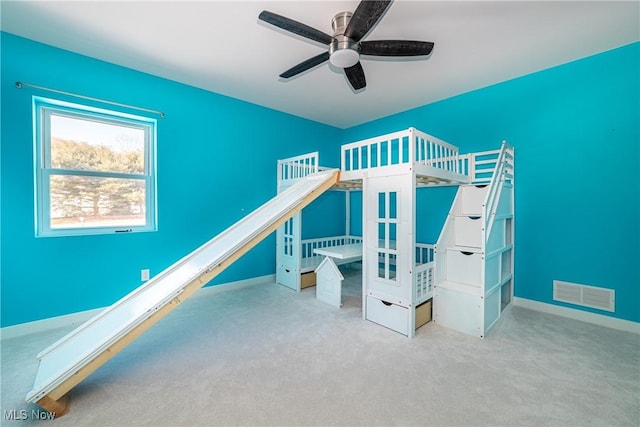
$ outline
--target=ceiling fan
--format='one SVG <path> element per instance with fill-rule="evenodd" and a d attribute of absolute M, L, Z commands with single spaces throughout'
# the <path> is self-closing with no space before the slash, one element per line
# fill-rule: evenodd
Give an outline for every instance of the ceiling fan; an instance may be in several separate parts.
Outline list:
<path fill-rule="evenodd" d="M 328 51 L 308 59 L 283 72 L 279 77 L 287 79 L 303 72 L 327 61 L 337 67 L 344 69 L 347 78 L 353 89 L 357 91 L 367 86 L 363 68 L 360 62 L 360 55 L 390 57 L 408 57 L 429 55 L 433 49 L 434 43 L 430 42 L 405 40 L 392 40 L 362 41 L 363 37 L 372 29 L 391 5 L 392 1 L 366 1 L 361 1 L 354 12 L 343 12 L 336 14 L 332 20 L 333 36 L 296 21 L 268 11 L 262 11 L 259 15 L 259 19 L 282 29 L 328 46 Z"/>

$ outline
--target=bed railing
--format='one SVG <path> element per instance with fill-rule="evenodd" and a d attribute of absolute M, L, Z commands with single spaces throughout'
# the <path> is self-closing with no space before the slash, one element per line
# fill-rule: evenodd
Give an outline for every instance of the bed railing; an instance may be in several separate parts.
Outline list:
<path fill-rule="evenodd" d="M 459 155 L 458 148 L 444 141 L 413 128 L 344 145 L 341 149 L 341 171 L 355 171 L 409 163 L 416 163 L 463 174 L 468 170 L 468 157 Z"/>
<path fill-rule="evenodd" d="M 431 244 L 427 244 L 415 243 L 415 264 L 418 265 L 429 263 L 434 260 L 434 253 L 435 245 Z"/>
<path fill-rule="evenodd" d="M 489 151 L 479 152 L 469 154 L 470 172 L 471 183 L 478 185 L 486 185 L 491 181 L 500 152 L 500 150 L 493 150 Z"/>
<path fill-rule="evenodd" d="M 501 193 L 504 186 L 505 182 L 512 182 L 514 177 L 513 170 L 514 152 L 512 147 L 504 141 L 501 147 L 497 152 L 497 157 L 494 162 L 494 166 L 489 181 L 488 189 L 484 204 L 484 210 L 483 214 L 485 223 L 485 238 L 489 237 L 492 226 L 494 222 L 496 210 Z"/>
<path fill-rule="evenodd" d="M 424 244 L 416 243 L 415 248 L 414 284 L 415 304 L 418 305 L 432 297 L 434 274 L 434 252 L 435 246 L 432 244 Z"/>
<path fill-rule="evenodd" d="M 344 245 L 362 242 L 362 237 L 346 235 L 336 236 L 312 239 L 306 239 L 301 241 L 301 258 L 307 258 L 317 256 L 314 252 L 314 249 Z"/>
<path fill-rule="evenodd" d="M 496 174 L 502 171 L 498 169 L 503 162 L 509 179 L 513 174 L 513 148 L 504 141 L 500 149 L 480 152 L 468 154 L 469 158 L 470 176 L 472 183 L 477 185 L 486 184 L 491 184 Z"/>
<path fill-rule="evenodd" d="M 464 166 L 464 160 L 462 165 L 461 160 L 458 150 L 458 148 L 437 138 L 414 129 L 413 134 L 415 141 L 415 151 L 414 162 L 420 164 L 450 171 L 451 172 L 460 173 Z"/>
<path fill-rule="evenodd" d="M 298 179 L 319 172 L 319 166 L 318 159 L 319 153 L 317 152 L 316 152 L 306 154 L 285 159 L 278 160 L 277 165 L 277 174 L 278 186 L 285 182 Z"/>

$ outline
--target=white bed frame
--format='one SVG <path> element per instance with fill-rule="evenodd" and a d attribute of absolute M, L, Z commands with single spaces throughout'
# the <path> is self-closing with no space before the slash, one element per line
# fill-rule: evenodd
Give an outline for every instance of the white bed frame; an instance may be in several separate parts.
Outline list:
<path fill-rule="evenodd" d="M 434 313 L 443 325 L 482 337 L 513 299 L 513 149 L 504 142 L 502 149 L 461 155 L 457 147 L 413 128 L 347 144 L 342 146 L 340 179 L 336 189 L 363 190 L 363 237 L 350 236 L 347 219 L 347 235 L 301 241 L 301 220 L 298 214 L 277 231 L 277 282 L 299 291 L 304 285 L 301 277 L 308 275 L 322 262 L 322 257 L 314 256 L 313 249 L 362 242 L 363 294 L 363 317 L 411 337 L 415 334 L 417 308 L 433 298 Z M 437 246 L 416 242 L 416 187 L 441 186 L 459 186 L 455 209 L 473 204 L 474 217 L 481 218 L 481 227 L 466 229 L 469 218 L 460 218 L 456 225 L 448 219 Z M 318 152 L 278 161 L 278 192 L 307 174 L 319 172 Z M 488 295 L 485 286 L 485 270 L 493 273 L 496 268 L 501 269 L 500 278 L 501 294 L 491 297 L 491 301 L 499 301 L 499 309 L 485 312 L 483 299 Z M 458 272 L 473 268 L 477 273 L 470 283 L 456 283 L 456 273 L 450 273 L 453 265 Z M 459 248 L 453 235 L 468 232 L 474 235 L 468 238 L 476 246 Z M 458 256 L 471 251 L 479 256 L 480 262 Z M 481 306 L 477 313 L 467 316 L 467 309 L 475 304 Z M 489 232 L 498 218 L 499 234 Z M 487 238 L 494 253 L 485 255 Z M 435 291 L 439 285 L 442 289 L 440 306 Z M 470 318 L 460 327 L 455 323 L 466 316 Z M 500 236 L 508 236 L 508 243 L 499 244 L 493 241 L 507 238 Z M 485 269 L 486 258 L 493 261 L 489 269 Z M 349 198 L 347 194 L 347 217 L 350 211 Z M 472 286 L 469 298 L 465 286 Z M 499 267 L 494 258 L 500 255 Z M 481 192 L 481 197 L 468 195 Z M 479 186 L 487 189 L 474 192 Z"/>

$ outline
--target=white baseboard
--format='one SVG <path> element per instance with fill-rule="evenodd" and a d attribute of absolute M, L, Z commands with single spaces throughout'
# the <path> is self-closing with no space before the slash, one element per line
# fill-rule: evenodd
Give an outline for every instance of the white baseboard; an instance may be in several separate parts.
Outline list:
<path fill-rule="evenodd" d="M 536 301 L 519 297 L 514 297 L 514 305 L 525 308 L 598 325 L 632 333 L 640 334 L 640 323 L 575 309 Z M 40 320 L 6 327 L 0 329 L 0 340 L 9 339 L 58 328 L 82 324 L 93 317 L 104 309 L 104 307 Z M 247 286 L 269 282 L 275 282 L 275 274 L 262 276 L 206 287 L 199 290 L 193 297 L 202 297 L 209 296 L 227 289 L 231 286 Z"/>
<path fill-rule="evenodd" d="M 640 334 L 640 323 L 612 317 L 567 307 L 550 304 L 524 298 L 514 297 L 514 305 L 525 308 L 572 319 L 594 324 L 618 330 Z"/>
<path fill-rule="evenodd" d="M 107 307 L 94 309 L 35 321 L 0 328 L 0 340 L 10 339 L 27 335 L 59 328 L 82 324 L 96 315 Z M 201 297 L 210 295 L 228 288 L 230 286 L 245 286 L 258 284 L 268 282 L 275 282 L 275 274 L 272 274 L 248 279 L 225 283 L 206 287 L 199 290 L 193 297 Z"/>

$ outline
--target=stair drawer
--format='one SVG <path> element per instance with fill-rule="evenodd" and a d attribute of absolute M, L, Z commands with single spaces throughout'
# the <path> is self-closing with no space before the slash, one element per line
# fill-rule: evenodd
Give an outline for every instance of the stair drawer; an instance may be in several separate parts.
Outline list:
<path fill-rule="evenodd" d="M 482 186 L 466 185 L 461 188 L 460 207 L 459 214 L 464 215 L 479 215 L 482 211 L 482 207 L 488 190 L 488 186 Z"/>
<path fill-rule="evenodd" d="M 482 226 L 484 222 L 481 216 L 457 216 L 454 220 L 454 226 L 455 246 L 461 246 L 474 247 L 478 248 L 482 247 Z"/>
<path fill-rule="evenodd" d="M 367 296 L 366 319 L 408 336 L 407 326 L 408 326 L 409 309 L 398 305 L 386 302 L 371 296 Z"/>
<path fill-rule="evenodd" d="M 465 284 L 477 287 L 481 287 L 482 283 L 482 273 L 483 253 L 474 253 L 457 250 L 447 250 L 446 269 L 446 280 Z"/>

